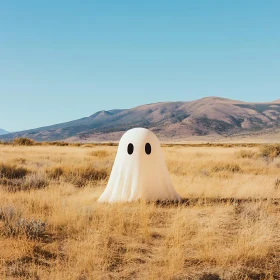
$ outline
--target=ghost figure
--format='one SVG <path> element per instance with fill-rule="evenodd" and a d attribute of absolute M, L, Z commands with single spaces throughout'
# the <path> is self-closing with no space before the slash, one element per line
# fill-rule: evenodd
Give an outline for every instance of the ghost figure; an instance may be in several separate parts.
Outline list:
<path fill-rule="evenodd" d="M 106 188 L 98 201 L 101 202 L 119 202 L 132 201 L 142 199 L 150 201 L 161 200 L 175 200 L 177 201 L 181 199 L 173 187 L 164 159 L 159 140 L 155 134 L 147 129 L 141 128 L 135 128 L 126 132 L 121 138 L 112 171 Z"/>

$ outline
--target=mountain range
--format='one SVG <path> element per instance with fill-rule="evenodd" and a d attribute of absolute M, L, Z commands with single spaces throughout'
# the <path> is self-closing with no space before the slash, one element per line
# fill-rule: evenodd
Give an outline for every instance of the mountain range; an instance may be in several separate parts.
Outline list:
<path fill-rule="evenodd" d="M 8 132 L 3 129 L 0 128 L 0 135 L 8 134 Z"/>
<path fill-rule="evenodd" d="M 124 131 L 134 127 L 145 127 L 150 129 L 156 133 L 161 139 L 178 140 L 186 141 L 189 137 L 214 136 L 222 137 L 245 133 L 263 132 L 267 130 L 272 130 L 280 128 L 280 99 L 272 102 L 262 103 L 245 102 L 217 97 L 207 97 L 198 100 L 187 102 L 163 102 L 144 105 L 129 109 L 123 109 L 104 111 L 98 112 L 88 117 L 64 123 L 23 131 L 2 135 L 0 138 L 6 140 L 10 140 L 16 137 L 26 137 L 34 139 L 38 141 L 55 141 L 60 140 L 86 142 L 93 141 L 117 141 Z"/>

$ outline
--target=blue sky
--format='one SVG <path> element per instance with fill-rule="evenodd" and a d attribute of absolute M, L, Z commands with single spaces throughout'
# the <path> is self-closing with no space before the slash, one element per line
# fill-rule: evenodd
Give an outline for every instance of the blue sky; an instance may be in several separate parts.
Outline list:
<path fill-rule="evenodd" d="M 209 96 L 217 96 L 248 101 L 272 101 L 280 98 L 280 19 L 279 15 L 280 1 L 253 1 L 240 0 L 230 1 L 144 0 L 134 1 L 128 0 L 78 1 L 50 0 L 46 1 L 30 0 L 20 1 L 0 1 L 0 127 L 10 131 L 29 129 L 84 117 L 103 109 L 128 108 L 143 104 L 164 101 L 187 101 Z"/>

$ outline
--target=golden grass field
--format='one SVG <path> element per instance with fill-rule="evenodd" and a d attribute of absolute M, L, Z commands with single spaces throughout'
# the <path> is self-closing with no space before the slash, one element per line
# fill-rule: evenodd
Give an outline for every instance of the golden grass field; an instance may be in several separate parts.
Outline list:
<path fill-rule="evenodd" d="M 107 204 L 96 203 L 105 186 L 116 154 L 117 146 L 109 146 L 24 146 L 0 145 L 0 279 L 75 279 L 79 280 L 94 279 L 198 279 L 207 280 L 230 279 L 280 279 L 280 159 L 278 153 L 274 151 L 265 154 L 261 147 L 210 146 L 200 147 L 176 146 L 169 145 L 164 147 L 165 158 L 172 180 L 177 191 L 185 199 L 182 204 L 147 203 L 143 202 Z"/>

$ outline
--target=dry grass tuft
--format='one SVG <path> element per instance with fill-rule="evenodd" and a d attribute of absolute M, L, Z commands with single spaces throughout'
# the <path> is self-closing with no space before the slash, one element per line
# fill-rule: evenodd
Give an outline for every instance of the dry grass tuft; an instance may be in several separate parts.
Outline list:
<path fill-rule="evenodd" d="M 111 154 L 107 151 L 105 150 L 97 150 L 90 152 L 89 155 L 96 157 L 102 158 L 105 157 L 109 156 Z"/>
<path fill-rule="evenodd" d="M 257 157 L 257 153 L 254 152 L 250 150 L 241 150 L 236 153 L 237 158 L 250 159 L 256 159 Z"/>
<path fill-rule="evenodd" d="M 58 179 L 62 176 L 64 172 L 64 168 L 60 166 L 53 166 L 49 168 L 46 171 L 46 173 L 48 177 L 49 178 L 53 180 L 57 180 Z"/>
<path fill-rule="evenodd" d="M 225 163 L 221 162 L 212 166 L 211 171 L 215 173 L 221 172 L 225 172 L 236 173 L 241 171 L 241 169 L 239 165 L 238 164 L 230 163 Z"/>
<path fill-rule="evenodd" d="M 33 172 L 27 176 L 26 177 L 22 187 L 22 190 L 40 189 L 47 187 L 49 185 L 49 181 L 46 175 L 47 174 L 41 173 L 43 172 L 39 173 Z"/>

